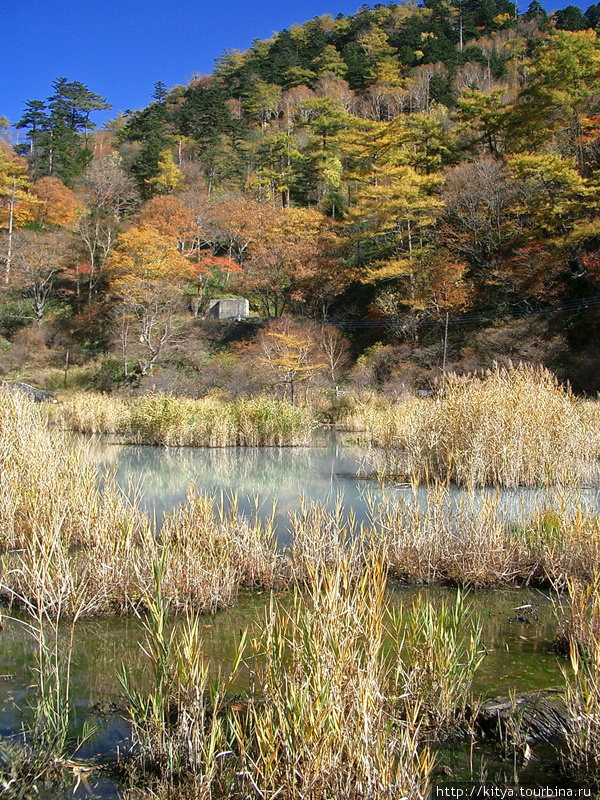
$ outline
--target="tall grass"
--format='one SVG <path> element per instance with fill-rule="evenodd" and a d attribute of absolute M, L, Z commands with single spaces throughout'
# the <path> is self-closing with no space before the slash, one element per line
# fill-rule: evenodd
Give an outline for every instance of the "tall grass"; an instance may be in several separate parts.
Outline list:
<path fill-rule="evenodd" d="M 328 798 L 425 798 L 433 760 L 422 740 L 421 710 L 426 706 L 433 707 L 438 701 L 430 692 L 422 692 L 422 699 L 405 705 L 404 673 L 395 667 L 404 642 L 404 622 L 397 620 L 397 629 L 387 607 L 385 558 L 373 551 L 357 581 L 350 561 L 339 561 L 333 569 L 317 562 L 308 580 L 306 593 L 296 595 L 291 608 L 271 600 L 265 618 L 251 639 L 252 666 L 249 690 L 228 699 L 226 695 L 242 659 L 241 643 L 228 676 L 218 676 L 211 685 L 195 618 L 188 618 L 180 644 L 166 631 L 165 602 L 160 588 L 164 575 L 164 561 L 155 571 L 155 597 L 148 599 L 147 641 L 144 647 L 155 675 L 151 691 L 145 695 L 136 690 L 125 670 L 122 677 L 134 729 L 134 760 L 138 765 L 137 780 L 163 794 L 199 797 L 321 799 Z M 464 658 L 458 651 L 448 658 Z"/>
<path fill-rule="evenodd" d="M 426 797 L 433 760 L 424 741 L 445 735 L 466 723 L 473 676 L 480 662 L 479 626 L 470 619 L 460 592 L 453 607 L 444 603 L 435 607 L 424 597 L 405 613 L 393 613 L 388 606 L 385 550 L 374 546 L 364 554 L 363 567 L 357 573 L 352 555 L 328 566 L 322 558 L 311 562 L 302 592 L 296 591 L 290 604 L 271 599 L 264 618 L 250 636 L 250 677 L 248 689 L 228 698 L 227 693 L 243 661 L 242 640 L 227 675 L 210 682 L 196 617 L 189 617 L 177 638 L 168 627 L 162 586 L 166 576 L 164 555 L 155 568 L 153 597 L 148 597 L 145 651 L 153 672 L 151 691 L 141 694 L 125 669 L 121 676 L 133 725 L 132 777 L 162 796 L 253 798 L 280 798 L 290 800 Z"/>
<path fill-rule="evenodd" d="M 140 511 L 135 493 L 132 500 L 122 493 L 107 474 L 101 486 L 99 469 L 82 446 L 69 443 L 59 432 L 48 428 L 44 411 L 19 397 L 0 395 L 0 472 L 3 486 L 0 495 L 0 566 L 3 595 L 18 602 L 22 600 L 65 614 L 73 613 L 82 596 L 85 600 L 85 614 L 130 611 L 143 602 L 152 584 L 153 564 L 164 548 L 168 553 L 164 591 L 173 608 L 193 607 L 201 611 L 213 611 L 233 602 L 240 586 L 271 585 L 278 580 L 278 561 L 272 523 L 241 520 L 234 505 L 226 512 L 224 502 L 190 492 L 188 503 L 167 516 L 159 536 L 147 516 Z"/>
<path fill-rule="evenodd" d="M 589 478 L 593 474 L 600 443 L 600 418 L 590 405 L 579 401 L 545 369 L 520 365 L 508 368 L 497 367 L 484 375 L 448 376 L 434 398 L 397 403 L 386 407 L 365 405 L 356 409 L 345 421 L 346 428 L 363 430 L 368 441 L 376 446 L 386 448 L 396 454 L 389 467 L 398 475 L 444 480 L 472 486 L 494 485 L 511 487 L 544 485 L 558 481 L 578 481 Z"/>
<path fill-rule="evenodd" d="M 219 674 L 216 678 L 210 679 L 208 661 L 203 652 L 198 614 L 188 614 L 183 628 L 175 638 L 175 628 L 169 629 L 167 614 L 169 606 L 161 590 L 165 575 L 167 550 L 154 564 L 153 591 L 146 596 L 145 642 L 144 649 L 152 670 L 152 688 L 147 694 L 137 689 L 125 664 L 118 675 L 128 703 L 128 711 L 132 724 L 132 748 L 136 755 L 132 771 L 134 779 L 148 785 L 153 778 L 159 782 L 163 793 L 169 793 L 175 784 L 186 781 L 193 786 L 194 796 L 199 799 L 212 797 L 219 786 L 217 796 L 228 797 L 227 783 L 230 778 L 228 767 L 222 768 L 222 760 L 229 754 L 226 723 L 223 713 L 226 693 L 234 681 L 240 666 L 245 643 L 244 638 L 238 645 L 233 664 L 226 678 Z"/>
<path fill-rule="evenodd" d="M 209 447 L 240 446 L 294 446 L 308 444 L 314 425 L 312 415 L 306 408 L 294 406 L 287 402 L 265 397 L 239 400 L 230 402 L 209 398 L 199 400 L 175 398 L 164 395 L 149 395 L 128 401 L 97 394 L 77 394 L 67 397 L 53 415 L 69 429 L 87 433 L 117 433 L 125 442 L 171 446 L 205 446 Z"/>
<path fill-rule="evenodd" d="M 386 543 L 390 571 L 393 576 L 407 583 L 446 583 L 479 587 L 506 585 L 511 583 L 565 587 L 568 579 L 589 582 L 597 571 L 600 555 L 600 517 L 584 508 L 580 498 L 568 501 L 559 489 L 551 494 L 531 511 L 521 510 L 510 515 L 503 510 L 498 493 L 465 492 L 457 500 L 448 484 L 433 483 L 425 492 L 414 480 L 411 491 L 395 498 L 386 492 L 380 502 L 370 501 L 370 536 L 375 536 Z"/>
<path fill-rule="evenodd" d="M 253 691 L 261 699 L 234 715 L 233 725 L 245 780 L 255 788 L 252 796 L 292 798 L 364 798 L 422 797 L 426 794 L 431 760 L 427 749 L 420 746 L 420 727 L 418 710 L 407 720 L 391 698 L 399 693 L 394 682 L 393 655 L 386 649 L 387 613 L 385 598 L 386 574 L 383 558 L 370 559 L 358 581 L 353 580 L 351 560 L 341 561 L 333 568 L 317 563 L 309 580 L 307 595 L 296 595 L 292 610 L 272 602 L 260 636 L 251 641 L 256 660 Z"/>
<path fill-rule="evenodd" d="M 65 637 L 61 607 L 49 609 L 41 598 L 21 600 L 29 615 L 29 620 L 9 618 L 10 624 L 21 624 L 36 643 L 36 663 L 34 671 L 35 696 L 31 706 L 32 718 L 26 719 L 18 736 L 4 738 L 0 745 L 0 784 L 3 796 L 14 800 L 36 796 L 45 791 L 60 791 L 75 783 L 76 774 L 85 770 L 85 764 L 73 762 L 72 757 L 83 743 L 94 731 L 93 726 L 85 725 L 82 736 L 77 741 L 71 734 L 73 719 L 71 699 L 71 673 L 75 625 L 85 606 L 84 593 L 75 602 L 75 609 L 68 623 Z"/>
<path fill-rule="evenodd" d="M 569 645 L 571 670 L 564 669 L 566 689 L 565 698 L 568 714 L 568 726 L 566 732 L 567 749 L 563 756 L 565 767 L 582 785 L 600 790 L 600 596 L 597 591 L 600 584 L 600 575 L 596 574 L 594 581 L 586 586 L 570 581 L 569 588 L 572 608 L 570 621 L 567 630 Z"/>
<path fill-rule="evenodd" d="M 167 553 L 162 591 L 166 593 L 173 608 L 183 608 L 192 606 L 203 611 L 213 611 L 231 604 L 241 586 L 251 589 L 269 587 L 282 582 L 281 560 L 277 553 L 272 519 L 262 523 L 258 516 L 252 521 L 241 519 L 238 513 L 236 499 L 232 497 L 227 512 L 222 497 L 219 502 L 214 496 L 199 494 L 190 486 L 186 503 L 181 505 L 165 518 L 159 537 L 160 545 Z"/>
<path fill-rule="evenodd" d="M 0 567 L 5 596 L 35 600 L 45 608 L 68 612 L 82 592 L 89 601 L 86 613 L 128 612 L 142 603 L 152 584 L 152 565 L 164 549 L 168 552 L 162 591 L 173 608 L 212 612 L 234 602 L 240 587 L 259 588 L 306 582 L 316 562 L 331 567 L 350 558 L 354 576 L 360 572 L 370 548 L 384 544 L 390 574 L 405 581 L 465 583 L 481 587 L 510 583 L 564 584 L 567 578 L 590 581 L 600 558 L 600 518 L 585 511 L 582 503 L 561 501 L 558 489 L 539 510 L 508 522 L 500 510 L 498 495 L 467 493 L 459 502 L 453 499 L 447 483 L 430 485 L 424 502 L 415 478 L 412 495 L 392 500 L 389 495 L 371 506 L 371 524 L 359 532 L 352 518 L 345 519 L 341 502 L 333 512 L 318 504 L 304 502 L 300 511 L 290 518 L 292 544 L 289 551 L 278 552 L 272 520 L 242 519 L 234 502 L 189 491 L 188 500 L 166 517 L 160 535 L 139 507 L 135 491 L 131 498 L 116 487 L 109 474 L 103 477 L 83 446 L 68 441 L 58 430 L 48 428 L 43 410 L 15 396 L 0 396 Z"/>
<path fill-rule="evenodd" d="M 422 715 L 422 724 L 439 737 L 468 724 L 468 713 L 473 701 L 471 690 L 473 677 L 484 657 L 481 640 L 481 629 L 478 620 L 473 619 L 466 603 L 464 594 L 458 589 L 454 605 L 443 601 L 437 608 L 422 593 L 415 600 L 405 623 L 396 623 L 398 634 L 402 633 L 400 655 L 398 660 L 396 683 L 403 688 L 405 697 L 404 702 L 411 716 L 420 711 Z"/>

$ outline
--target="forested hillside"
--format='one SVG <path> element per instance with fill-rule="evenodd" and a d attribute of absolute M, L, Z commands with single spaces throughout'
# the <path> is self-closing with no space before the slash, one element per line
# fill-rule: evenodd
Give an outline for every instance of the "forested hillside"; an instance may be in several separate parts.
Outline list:
<path fill-rule="evenodd" d="M 79 82 L 58 78 L 47 100 L 27 100 L 18 127 L 22 144 L 2 143 L 0 151 L 0 219 L 2 283 L 0 302 L 0 373 L 52 384 L 52 369 L 78 367 L 81 382 L 107 390 L 120 385 L 201 394 L 216 388 L 233 396 L 262 390 L 272 380 L 285 387 L 290 369 L 298 380 L 402 391 L 429 387 L 444 369 L 472 370 L 510 359 L 545 363 L 583 392 L 600 390 L 600 71 L 600 3 L 583 12 L 573 5 L 548 16 L 537 0 L 521 16 L 508 0 L 430 0 L 362 7 L 354 16 L 319 17 L 252 44 L 247 52 L 225 51 L 211 74 L 170 89 L 158 81 L 149 107 L 120 115 L 96 131 L 93 113 L 109 107 L 107 101 Z M 247 297 L 252 316 L 249 322 L 213 323 L 206 320 L 209 299 Z"/>

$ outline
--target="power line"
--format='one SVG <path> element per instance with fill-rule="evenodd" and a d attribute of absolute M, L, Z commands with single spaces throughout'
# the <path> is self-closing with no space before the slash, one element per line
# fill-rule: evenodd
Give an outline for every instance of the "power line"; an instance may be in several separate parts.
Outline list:
<path fill-rule="evenodd" d="M 600 296 L 570 301 L 541 309 L 519 309 L 500 311 L 494 311 L 457 315 L 449 317 L 449 323 L 453 325 L 463 325 L 500 319 L 510 316 L 515 319 L 559 313 L 567 313 L 600 307 Z M 407 328 L 407 322 L 397 319 L 381 319 L 345 320 L 331 320 L 332 324 L 339 328 L 353 329 L 394 328 Z M 415 320 L 412 324 L 421 327 L 444 325 L 446 320 L 430 318 Z"/>

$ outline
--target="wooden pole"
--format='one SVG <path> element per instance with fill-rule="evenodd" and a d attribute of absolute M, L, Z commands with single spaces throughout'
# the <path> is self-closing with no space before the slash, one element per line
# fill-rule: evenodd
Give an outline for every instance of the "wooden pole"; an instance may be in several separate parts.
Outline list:
<path fill-rule="evenodd" d="M 447 310 L 446 314 L 445 329 L 444 343 L 442 371 L 444 375 L 446 371 L 447 351 L 448 337 L 449 317 L 449 313 Z"/>

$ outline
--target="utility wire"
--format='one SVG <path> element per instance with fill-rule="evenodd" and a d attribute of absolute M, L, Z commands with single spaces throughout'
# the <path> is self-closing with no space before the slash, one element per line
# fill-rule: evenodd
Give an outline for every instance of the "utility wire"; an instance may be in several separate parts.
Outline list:
<path fill-rule="evenodd" d="M 450 316 L 449 323 L 453 325 L 463 325 L 505 318 L 509 316 L 516 319 L 559 313 L 568 313 L 580 310 L 600 307 L 600 296 L 588 298 L 583 298 L 540 309 L 526 309 L 483 312 Z M 403 328 L 407 325 L 406 321 L 382 318 L 367 320 L 332 320 L 331 324 L 339 328 L 353 329 L 390 327 L 395 328 Z M 413 324 L 420 327 L 445 325 L 445 319 L 435 319 L 430 317 L 415 320 Z"/>

